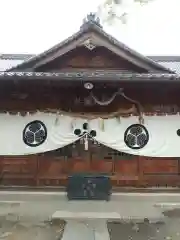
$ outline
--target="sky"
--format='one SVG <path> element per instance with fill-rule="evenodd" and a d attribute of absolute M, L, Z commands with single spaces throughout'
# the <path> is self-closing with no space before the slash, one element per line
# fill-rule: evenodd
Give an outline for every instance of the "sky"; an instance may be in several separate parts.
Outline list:
<path fill-rule="evenodd" d="M 91 11 L 95 11 L 102 0 L 93 0 L 89 1 L 85 0 L 70 0 L 66 1 L 58 0 L 0 0 L 0 53 L 26 53 L 37 54 L 46 50 L 78 31 L 84 17 Z M 104 29 L 118 39 L 130 47 L 143 54 L 148 55 L 180 55 L 180 13 L 180 0 L 155 0 L 151 3 L 142 7 L 131 7 L 128 22 L 125 26 L 117 22 L 111 26 L 104 25 Z M 125 0 L 129 2 L 133 0 Z M 127 6 L 129 10 L 129 5 Z"/>

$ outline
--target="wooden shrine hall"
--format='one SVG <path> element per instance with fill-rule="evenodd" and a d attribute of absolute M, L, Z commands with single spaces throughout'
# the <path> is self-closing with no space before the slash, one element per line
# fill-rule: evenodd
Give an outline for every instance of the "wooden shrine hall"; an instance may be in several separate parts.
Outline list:
<path fill-rule="evenodd" d="M 99 20 L 94 14 L 90 14 L 84 21 L 78 32 L 41 54 L 32 57 L 0 73 L 0 186 L 41 186 L 66 187 L 69 178 L 73 176 L 102 176 L 108 178 L 112 187 L 137 187 L 168 186 L 172 187 L 180 186 L 180 104 L 179 96 L 180 90 L 180 77 L 177 73 L 149 58 L 140 54 L 112 37 L 103 30 Z"/>

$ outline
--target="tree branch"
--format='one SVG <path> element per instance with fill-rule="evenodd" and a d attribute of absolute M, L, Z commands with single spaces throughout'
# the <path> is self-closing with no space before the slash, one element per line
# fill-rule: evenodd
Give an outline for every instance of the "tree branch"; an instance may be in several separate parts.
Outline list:
<path fill-rule="evenodd" d="M 97 15 L 101 18 L 102 22 L 106 23 L 111 25 L 116 20 L 120 21 L 122 24 L 126 24 L 128 19 L 129 11 L 131 6 L 136 5 L 142 6 L 151 2 L 155 0 L 134 0 L 128 1 L 130 0 L 104 0 L 104 2 L 99 6 L 97 11 Z M 127 4 L 128 3 L 130 4 Z"/>

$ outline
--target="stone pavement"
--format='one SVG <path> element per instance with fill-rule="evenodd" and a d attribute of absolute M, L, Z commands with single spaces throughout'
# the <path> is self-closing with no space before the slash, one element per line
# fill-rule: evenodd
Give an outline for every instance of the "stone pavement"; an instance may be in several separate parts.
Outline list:
<path fill-rule="evenodd" d="M 176 204 L 172 207 L 163 209 L 153 206 L 156 204 L 176 202 L 180 202 L 180 196 L 179 194 L 171 196 L 167 195 L 141 195 L 125 194 L 114 196 L 110 202 L 99 201 L 78 201 L 68 202 L 63 195 L 53 194 L 45 195 L 41 194 L 37 195 L 22 193 L 5 193 L 0 192 L 0 239 L 9 240 L 31 240 L 29 239 L 46 240 L 61 239 L 65 222 L 59 220 L 51 221 L 51 217 L 54 212 L 59 210 L 78 211 L 85 211 L 88 207 L 88 211 L 106 212 L 110 211 L 119 212 L 123 218 L 119 222 L 109 223 L 108 226 L 111 238 L 111 240 L 151 240 L 155 239 L 160 240 L 180 240 L 180 205 L 176 209 Z"/>

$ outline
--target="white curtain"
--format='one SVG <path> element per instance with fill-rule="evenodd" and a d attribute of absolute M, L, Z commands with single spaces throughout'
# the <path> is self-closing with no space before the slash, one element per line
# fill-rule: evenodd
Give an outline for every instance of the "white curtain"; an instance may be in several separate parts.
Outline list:
<path fill-rule="evenodd" d="M 84 119 L 78 119 L 66 116 L 58 116 L 54 114 L 39 113 L 41 112 L 32 115 L 20 116 L 16 115 L 16 116 L 5 114 L 0 114 L 0 155 L 23 155 L 39 153 L 57 149 L 66 146 L 76 141 L 80 138 L 74 134 L 74 129 L 78 128 L 83 131 L 82 126 L 85 121 Z M 153 157 L 180 157 L 180 138 L 177 134 L 177 130 L 180 129 L 180 115 L 173 115 L 171 116 L 144 116 L 145 121 L 144 125 L 147 129 L 149 133 L 149 141 L 145 147 L 139 150 L 129 149 L 124 142 L 124 133 L 127 128 L 128 127 L 133 124 L 138 123 L 138 118 L 134 116 L 126 118 L 121 117 L 119 122 L 116 118 L 114 119 L 104 120 L 104 130 L 102 127 L 102 121 L 99 119 L 88 121 L 90 129 L 96 131 L 96 135 L 95 139 L 100 143 L 116 150 L 132 154 Z M 47 138 L 45 142 L 39 146 L 35 147 L 31 147 L 26 145 L 23 140 L 23 130 L 28 123 L 35 120 L 40 120 L 46 125 L 47 131 Z"/>
<path fill-rule="evenodd" d="M 22 155 L 39 153 L 57 149 L 61 148 L 78 140 L 78 137 L 74 135 L 71 125 L 72 119 L 68 117 L 63 117 L 57 121 L 57 116 L 54 114 L 36 113 L 38 114 L 23 116 L 16 116 L 4 114 L 0 114 L 0 155 Z M 26 125 L 34 120 L 38 120 L 42 121 L 45 125 L 47 129 L 47 139 L 43 144 L 36 147 L 31 147 L 25 144 L 23 140 L 23 131 Z"/>
<path fill-rule="evenodd" d="M 92 122 L 91 123 L 97 131 L 97 135 L 95 139 L 100 143 L 114 149 L 119 151 L 124 152 L 135 155 L 147 156 L 158 157 L 180 157 L 180 137 L 177 136 L 176 132 L 178 128 L 180 128 L 180 116 L 172 116 L 168 117 L 164 116 L 153 116 L 145 117 L 145 121 L 144 125 L 148 131 L 149 135 L 149 140 L 146 146 L 141 149 L 132 149 L 127 146 L 124 141 L 124 133 L 127 128 L 133 124 L 139 123 L 137 117 L 133 116 L 128 118 L 121 118 L 120 123 L 115 119 L 111 119 L 104 121 L 104 131 L 100 131 L 96 121 Z"/>

